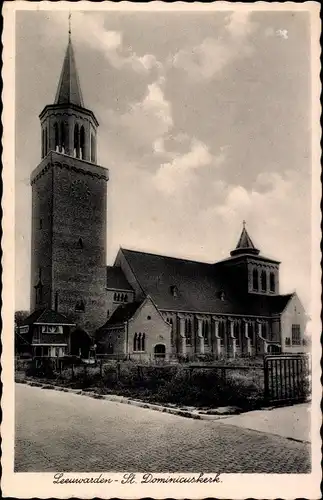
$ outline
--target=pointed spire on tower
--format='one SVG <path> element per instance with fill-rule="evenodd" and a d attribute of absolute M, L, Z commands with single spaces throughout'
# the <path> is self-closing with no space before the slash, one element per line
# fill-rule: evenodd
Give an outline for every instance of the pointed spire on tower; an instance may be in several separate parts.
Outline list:
<path fill-rule="evenodd" d="M 245 254 L 249 254 L 258 255 L 260 252 L 254 245 L 246 229 L 246 222 L 244 219 L 243 224 L 243 226 L 241 234 L 238 243 L 236 247 L 233 251 L 230 252 L 230 255 L 233 256 Z"/>
<path fill-rule="evenodd" d="M 82 107 L 84 107 L 83 99 L 76 66 L 74 52 L 71 37 L 71 13 L 69 13 L 68 23 L 69 21 L 68 36 L 68 44 L 64 60 L 59 82 L 54 104 L 73 104 Z"/>

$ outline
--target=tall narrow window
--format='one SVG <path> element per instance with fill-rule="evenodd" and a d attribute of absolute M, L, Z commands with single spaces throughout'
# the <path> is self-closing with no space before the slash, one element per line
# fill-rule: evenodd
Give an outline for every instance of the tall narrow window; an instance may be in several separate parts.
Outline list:
<path fill-rule="evenodd" d="M 258 290 L 258 271 L 255 267 L 255 270 L 254 268 L 252 274 L 253 286 L 253 290 L 259 291 Z"/>
<path fill-rule="evenodd" d="M 250 339 L 250 343 L 252 347 L 253 346 L 255 345 L 255 330 L 254 323 L 250 323 L 248 326 L 248 335 Z"/>
<path fill-rule="evenodd" d="M 79 238 L 78 243 L 78 247 L 81 249 L 83 249 L 83 242 L 82 238 Z"/>
<path fill-rule="evenodd" d="M 301 343 L 301 336 L 300 325 L 298 324 L 293 324 L 292 327 L 292 345 L 300 345 Z"/>
<path fill-rule="evenodd" d="M 220 321 L 219 324 L 219 328 L 218 332 L 220 339 L 220 345 L 222 346 L 224 345 L 225 331 L 225 325 L 224 321 Z"/>
<path fill-rule="evenodd" d="M 48 131 L 46 126 L 45 131 L 45 156 L 47 155 L 48 151 Z"/>
<path fill-rule="evenodd" d="M 135 350 L 140 351 L 141 349 L 141 341 L 142 335 L 143 334 L 139 333 L 137 339 L 137 349 Z"/>
<path fill-rule="evenodd" d="M 134 334 L 133 345 L 133 351 L 137 351 L 137 333 Z"/>
<path fill-rule="evenodd" d="M 45 132 L 43 127 L 42 132 L 41 149 L 42 154 L 42 158 L 44 158 L 45 154 Z"/>
<path fill-rule="evenodd" d="M 185 327 L 186 343 L 187 345 L 191 345 L 192 341 L 192 325 L 191 318 L 190 320 L 189 318 L 185 320 Z"/>
<path fill-rule="evenodd" d="M 272 271 L 270 274 L 270 290 L 271 292 L 275 292 L 275 275 Z"/>
<path fill-rule="evenodd" d="M 85 160 L 85 131 L 83 126 L 81 126 L 80 133 L 80 155 L 81 159 Z"/>
<path fill-rule="evenodd" d="M 66 153 L 65 152 L 65 126 L 64 122 L 61 122 L 60 127 L 60 152 Z"/>
<path fill-rule="evenodd" d="M 264 269 L 261 273 L 261 289 L 263 292 L 267 291 L 267 277 L 266 272 Z"/>
<path fill-rule="evenodd" d="M 93 133 L 91 133 L 91 162 L 93 162 L 93 164 L 96 160 L 96 148 L 95 137 Z"/>
<path fill-rule="evenodd" d="M 143 333 L 141 339 L 141 351 L 145 351 L 145 333 Z"/>
<path fill-rule="evenodd" d="M 234 334 L 236 341 L 236 346 L 239 347 L 240 347 L 240 325 L 238 321 L 234 323 Z"/>
<path fill-rule="evenodd" d="M 59 150 L 59 131 L 57 122 L 55 122 L 54 127 L 54 149 L 57 153 Z"/>
<path fill-rule="evenodd" d="M 77 123 L 74 128 L 74 156 L 78 158 L 79 158 L 80 154 L 79 141 L 79 127 Z"/>
<path fill-rule="evenodd" d="M 202 332 L 204 340 L 204 344 L 208 345 L 209 341 L 209 324 L 207 320 L 203 320 L 202 327 Z"/>

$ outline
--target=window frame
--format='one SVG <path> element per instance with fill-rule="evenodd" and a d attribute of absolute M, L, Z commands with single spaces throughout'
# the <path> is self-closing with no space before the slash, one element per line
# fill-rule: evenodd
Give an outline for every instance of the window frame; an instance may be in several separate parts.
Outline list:
<path fill-rule="evenodd" d="M 300 346 L 301 344 L 301 331 L 300 324 L 292 324 L 291 333 L 292 331 L 291 341 L 291 345 L 294 346 Z"/>

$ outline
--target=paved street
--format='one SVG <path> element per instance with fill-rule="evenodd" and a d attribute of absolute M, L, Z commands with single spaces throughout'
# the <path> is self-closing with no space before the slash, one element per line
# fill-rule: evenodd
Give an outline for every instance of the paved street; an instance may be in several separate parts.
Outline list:
<path fill-rule="evenodd" d="M 41 472 L 45 471 L 80 472 L 98 471 L 113 472 L 125 471 L 150 472 L 219 472 L 236 473 L 240 472 L 257 473 L 302 473 L 310 471 L 310 448 L 308 444 L 291 441 L 279 436 L 242 428 L 221 421 L 195 420 L 114 402 L 94 399 L 84 396 L 16 384 L 16 427 L 15 472 Z"/>

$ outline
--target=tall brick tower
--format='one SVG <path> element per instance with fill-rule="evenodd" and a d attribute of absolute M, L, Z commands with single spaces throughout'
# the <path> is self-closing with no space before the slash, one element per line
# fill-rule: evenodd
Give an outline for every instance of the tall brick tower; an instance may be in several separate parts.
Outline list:
<path fill-rule="evenodd" d="M 97 164 L 96 142 L 98 122 L 92 111 L 84 106 L 81 89 L 78 77 L 70 32 L 68 44 L 54 104 L 47 105 L 40 114 L 41 130 L 41 162 L 31 173 L 32 199 L 32 244 L 31 267 L 31 310 L 46 306 L 68 316 L 80 328 L 90 334 L 106 320 L 107 311 L 106 298 L 106 218 L 108 170 Z"/>

